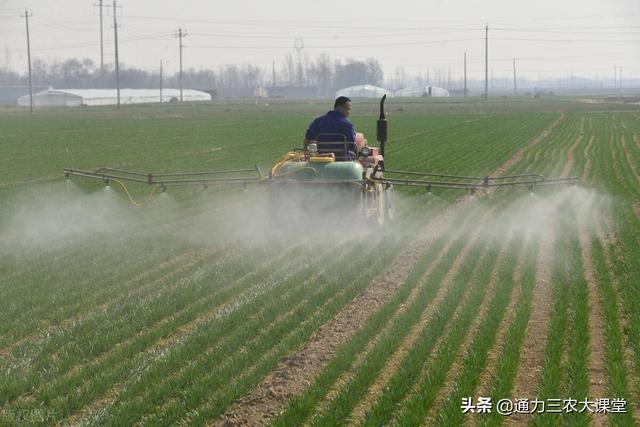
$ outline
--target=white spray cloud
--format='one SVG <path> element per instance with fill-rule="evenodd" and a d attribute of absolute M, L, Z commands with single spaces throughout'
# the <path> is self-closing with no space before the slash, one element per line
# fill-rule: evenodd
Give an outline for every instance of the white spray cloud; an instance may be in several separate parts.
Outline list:
<path fill-rule="evenodd" d="M 409 210 L 416 205 L 415 198 L 403 198 L 396 194 L 398 209 L 395 220 L 380 227 L 371 219 L 366 219 L 360 204 L 360 197 L 358 188 L 344 190 L 336 189 L 265 185 L 232 195 L 215 191 L 194 196 L 182 204 L 170 195 L 183 190 L 170 188 L 169 192 L 158 194 L 153 202 L 142 208 L 132 208 L 117 188 L 105 188 L 89 194 L 68 182 L 35 188 L 12 201 L 11 208 L 0 217 L 0 253 L 18 249 L 43 251 L 69 247 L 81 248 L 90 244 L 121 245 L 162 236 L 197 246 L 223 247 L 227 245 L 261 246 L 279 243 L 310 246 L 326 246 L 377 240 L 389 235 L 402 236 L 410 241 L 414 233 L 423 227 L 433 212 L 422 204 L 418 214 L 409 219 Z M 485 236 L 500 240 L 512 233 L 524 237 L 532 235 L 552 236 L 560 223 L 575 213 L 589 232 L 595 232 L 605 210 L 610 204 L 609 198 L 593 190 L 573 187 L 564 189 L 550 189 L 539 194 L 518 197 L 493 213 L 484 224 L 471 225 L 482 227 Z M 480 197 L 470 203 L 482 203 L 482 209 L 488 209 L 494 204 Z"/>
<path fill-rule="evenodd" d="M 582 231 L 591 234 L 596 233 L 608 206 L 611 202 L 610 197 L 595 190 L 574 186 L 562 188 L 546 188 L 538 193 L 524 195 L 515 199 L 502 209 L 485 226 L 489 234 L 504 236 L 508 233 L 525 238 L 536 236 L 548 240 L 552 240 L 559 227 L 568 222 L 573 222 L 579 225 Z"/>
<path fill-rule="evenodd" d="M 126 207 L 111 187 L 91 194 L 84 193 L 71 183 L 67 182 L 54 185 L 35 188 L 27 191 L 12 201 L 10 209 L 0 221 L 0 247 L 13 247 L 36 248 L 57 247 L 114 233 L 118 225 L 118 218 Z"/>

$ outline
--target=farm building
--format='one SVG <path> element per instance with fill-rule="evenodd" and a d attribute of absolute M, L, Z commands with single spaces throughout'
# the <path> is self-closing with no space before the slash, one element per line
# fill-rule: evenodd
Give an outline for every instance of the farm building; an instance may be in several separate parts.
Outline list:
<path fill-rule="evenodd" d="M 393 96 L 393 93 L 389 90 L 379 87 L 366 84 L 368 85 L 360 85 L 348 87 L 337 91 L 336 93 L 336 97 L 341 96 L 346 96 L 352 98 L 378 98 L 385 94 L 389 97 Z"/>
<path fill-rule="evenodd" d="M 104 105 L 113 105 L 117 104 L 117 91 L 114 89 L 54 89 L 50 88 L 34 94 L 34 105 L 39 107 L 54 106 L 76 106 L 85 105 L 89 106 Z M 180 91 L 177 89 L 163 89 L 162 94 L 162 100 L 160 97 L 160 91 L 157 89 L 122 89 L 120 92 L 120 104 L 127 104 L 149 103 L 170 102 L 174 102 L 180 99 Z M 205 92 L 193 90 L 183 90 L 183 100 L 187 102 L 200 101 L 207 101 L 211 100 L 211 95 Z M 30 106 L 30 99 L 29 95 L 19 97 L 17 101 L 19 106 Z"/>
<path fill-rule="evenodd" d="M 405 88 L 398 90 L 394 92 L 395 96 L 400 97 L 449 97 L 450 95 L 449 90 L 442 88 L 428 85 L 428 86 Z"/>

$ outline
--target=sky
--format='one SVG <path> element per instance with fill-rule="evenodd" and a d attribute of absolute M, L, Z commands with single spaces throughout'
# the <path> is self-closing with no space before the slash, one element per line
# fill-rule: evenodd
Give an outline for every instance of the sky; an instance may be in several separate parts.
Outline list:
<path fill-rule="evenodd" d="M 518 76 L 534 80 L 568 76 L 613 79 L 616 72 L 624 79 L 640 78 L 640 0 L 486 0 L 482 1 L 438 0 L 390 0 L 383 2 L 368 0 L 286 0 L 244 0 L 228 1 L 182 0 L 178 1 L 118 0 L 117 14 L 120 64 L 157 71 L 161 59 L 168 73 L 178 70 L 178 28 L 185 30 L 183 59 L 185 68 L 218 68 L 226 64 L 255 64 L 270 71 L 274 60 L 279 69 L 287 53 L 297 58 L 296 44 L 302 56 L 312 59 L 323 53 L 340 60 L 375 58 L 382 64 L 386 79 L 397 77 L 403 69 L 406 76 L 450 74 L 452 80 L 462 79 L 466 52 L 468 79 L 484 79 L 485 25 L 489 28 L 489 72 L 496 78 L 512 79 L 514 57 Z M 29 9 L 32 57 L 52 61 L 62 61 L 70 57 L 89 58 L 100 64 L 100 35 L 99 0 L 0 0 L 0 64 L 22 72 L 27 69 L 26 52 L 25 8 Z M 103 14 L 104 62 L 114 63 L 113 0 L 104 0 Z"/>

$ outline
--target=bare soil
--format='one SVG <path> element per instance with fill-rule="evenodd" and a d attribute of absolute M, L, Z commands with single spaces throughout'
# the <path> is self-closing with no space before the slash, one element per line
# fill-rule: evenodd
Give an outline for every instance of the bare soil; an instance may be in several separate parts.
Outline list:
<path fill-rule="evenodd" d="M 544 361 L 544 350 L 546 342 L 552 303 L 553 303 L 553 289 L 551 281 L 554 242 L 550 239 L 542 239 L 538 250 L 535 281 L 532 299 L 532 307 L 531 316 L 525 334 L 519 360 L 519 367 L 515 380 L 512 396 L 516 399 L 531 399 L 537 397 L 537 388 L 539 383 Z M 530 420 L 521 413 L 508 418 L 507 423 L 513 425 L 524 425 Z"/>
<path fill-rule="evenodd" d="M 589 294 L 588 298 L 589 310 L 589 330 L 591 331 L 589 345 L 589 357 L 588 366 L 590 395 L 596 398 L 607 396 L 607 384 L 605 366 L 605 357 L 604 316 L 602 296 L 600 295 L 595 277 L 592 258 L 590 234 L 585 229 L 582 224 L 580 231 L 579 237 L 582 255 L 582 260 L 585 277 L 587 281 Z M 601 426 L 607 425 L 606 414 L 594 414 L 594 421 L 596 425 Z"/>

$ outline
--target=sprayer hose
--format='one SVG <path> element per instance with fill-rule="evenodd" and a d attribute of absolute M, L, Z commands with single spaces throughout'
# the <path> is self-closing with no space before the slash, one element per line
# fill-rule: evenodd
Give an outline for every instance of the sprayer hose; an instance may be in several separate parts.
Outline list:
<path fill-rule="evenodd" d="M 283 156 L 275 163 L 271 169 L 271 176 L 277 176 L 284 164 L 288 161 L 300 161 L 304 160 L 304 154 L 296 152 L 290 151 Z"/>
<path fill-rule="evenodd" d="M 129 200 L 132 205 L 137 208 L 143 207 L 153 200 L 156 190 L 157 192 L 158 185 L 153 185 L 149 193 L 145 199 L 141 202 L 136 201 L 131 195 L 124 183 L 119 180 L 115 179 L 111 179 L 109 180 L 117 183 L 121 186 Z"/>

